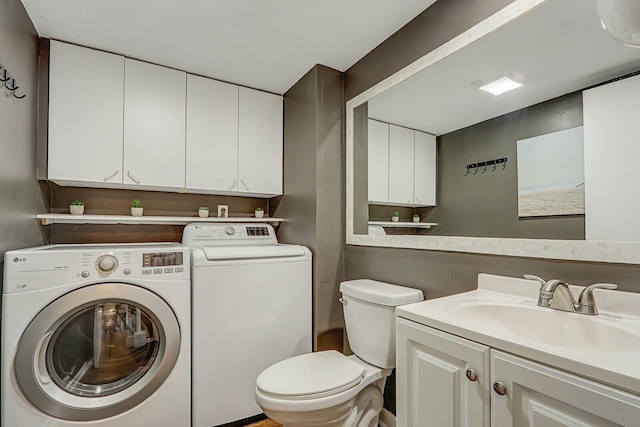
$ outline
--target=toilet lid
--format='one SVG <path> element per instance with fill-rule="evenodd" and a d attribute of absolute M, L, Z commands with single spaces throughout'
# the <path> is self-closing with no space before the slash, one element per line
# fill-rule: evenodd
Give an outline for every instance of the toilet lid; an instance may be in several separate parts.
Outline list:
<path fill-rule="evenodd" d="M 297 356 L 280 362 L 268 368 L 260 374 L 257 380 L 257 386 L 260 390 L 270 394 L 278 395 L 284 398 L 298 399 L 315 398 L 335 394 L 353 387 L 360 383 L 365 373 L 364 367 L 337 351 L 331 350 Z"/>

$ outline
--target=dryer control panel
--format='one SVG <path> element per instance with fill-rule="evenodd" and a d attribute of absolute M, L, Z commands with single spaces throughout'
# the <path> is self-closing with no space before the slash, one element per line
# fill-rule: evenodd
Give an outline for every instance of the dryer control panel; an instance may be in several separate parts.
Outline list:
<path fill-rule="evenodd" d="M 186 246 L 194 246 L 198 247 L 211 246 L 229 246 L 240 245 L 244 246 L 253 245 L 277 245 L 278 243 L 274 230 L 269 224 L 241 223 L 234 224 L 224 223 L 194 223 L 186 225 L 183 234 L 182 244 Z"/>

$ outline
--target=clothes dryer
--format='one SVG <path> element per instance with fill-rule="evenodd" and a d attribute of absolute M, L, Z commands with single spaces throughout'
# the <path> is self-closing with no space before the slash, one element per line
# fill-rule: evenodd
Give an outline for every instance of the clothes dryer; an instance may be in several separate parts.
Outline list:
<path fill-rule="evenodd" d="M 115 245 L 51 245 L 5 253 L 2 311 L 2 346 L 1 425 L 9 427 L 43 426 L 58 427 L 186 426 L 190 425 L 190 270 L 188 249 L 176 244 L 119 244 Z"/>
<path fill-rule="evenodd" d="M 312 297 L 311 252 L 303 246 L 278 244 L 274 229 L 268 224 L 239 224 L 194 223 L 185 226 L 182 243 L 191 247 L 192 283 L 193 380 L 192 413 L 194 427 L 209 427 L 244 420 L 250 420 L 263 412 L 255 401 L 255 383 L 259 374 L 269 366 L 283 359 L 310 352 L 312 348 Z"/>

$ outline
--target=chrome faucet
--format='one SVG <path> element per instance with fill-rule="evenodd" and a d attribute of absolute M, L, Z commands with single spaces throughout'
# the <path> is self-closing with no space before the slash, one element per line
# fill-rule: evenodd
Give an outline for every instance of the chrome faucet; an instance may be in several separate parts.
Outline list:
<path fill-rule="evenodd" d="M 615 284 L 602 283 L 594 284 L 587 287 L 581 292 L 577 302 L 570 290 L 568 283 L 556 279 L 548 281 L 533 275 L 525 274 L 524 278 L 538 281 L 541 285 L 537 306 L 582 314 L 593 315 L 597 315 L 598 313 L 593 294 L 594 289 L 615 289 L 619 286 Z"/>

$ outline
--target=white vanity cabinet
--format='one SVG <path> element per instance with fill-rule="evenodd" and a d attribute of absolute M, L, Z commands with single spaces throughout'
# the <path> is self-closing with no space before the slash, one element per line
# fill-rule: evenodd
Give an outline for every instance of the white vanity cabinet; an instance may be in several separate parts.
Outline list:
<path fill-rule="evenodd" d="M 124 118 L 124 183 L 144 188 L 153 187 L 180 189 L 185 187 L 185 119 L 186 97 L 186 73 L 184 72 L 126 58 L 125 63 Z"/>
<path fill-rule="evenodd" d="M 489 406 L 490 388 L 489 365 L 489 347 L 442 332 L 405 319 L 397 318 L 397 366 L 396 370 L 397 386 L 397 426 L 402 427 L 489 427 Z"/>
<path fill-rule="evenodd" d="M 491 381 L 501 393 L 506 392 L 503 396 L 494 390 L 491 399 L 491 425 L 495 427 L 513 427 L 524 426 L 531 427 L 590 426 L 594 427 L 635 426 L 640 425 L 640 396 L 618 390 L 611 387 L 496 350 L 491 350 Z"/>
<path fill-rule="evenodd" d="M 640 396 L 627 392 L 510 354 L 489 347 L 403 318 L 397 318 L 397 427 L 450 427 L 469 426 L 514 427 L 584 427 L 637 426 L 640 419 Z"/>
<path fill-rule="evenodd" d="M 369 202 L 373 204 L 405 206 L 436 206 L 436 140 L 435 136 L 408 128 L 369 119 L 368 124 L 368 192 Z"/>
<path fill-rule="evenodd" d="M 123 132 L 124 80 L 124 57 L 51 40 L 50 47 L 50 69 L 47 165 L 48 169 L 46 178 L 57 181 L 96 183 L 121 183 L 123 178 L 122 164 L 123 158 L 122 136 Z"/>

